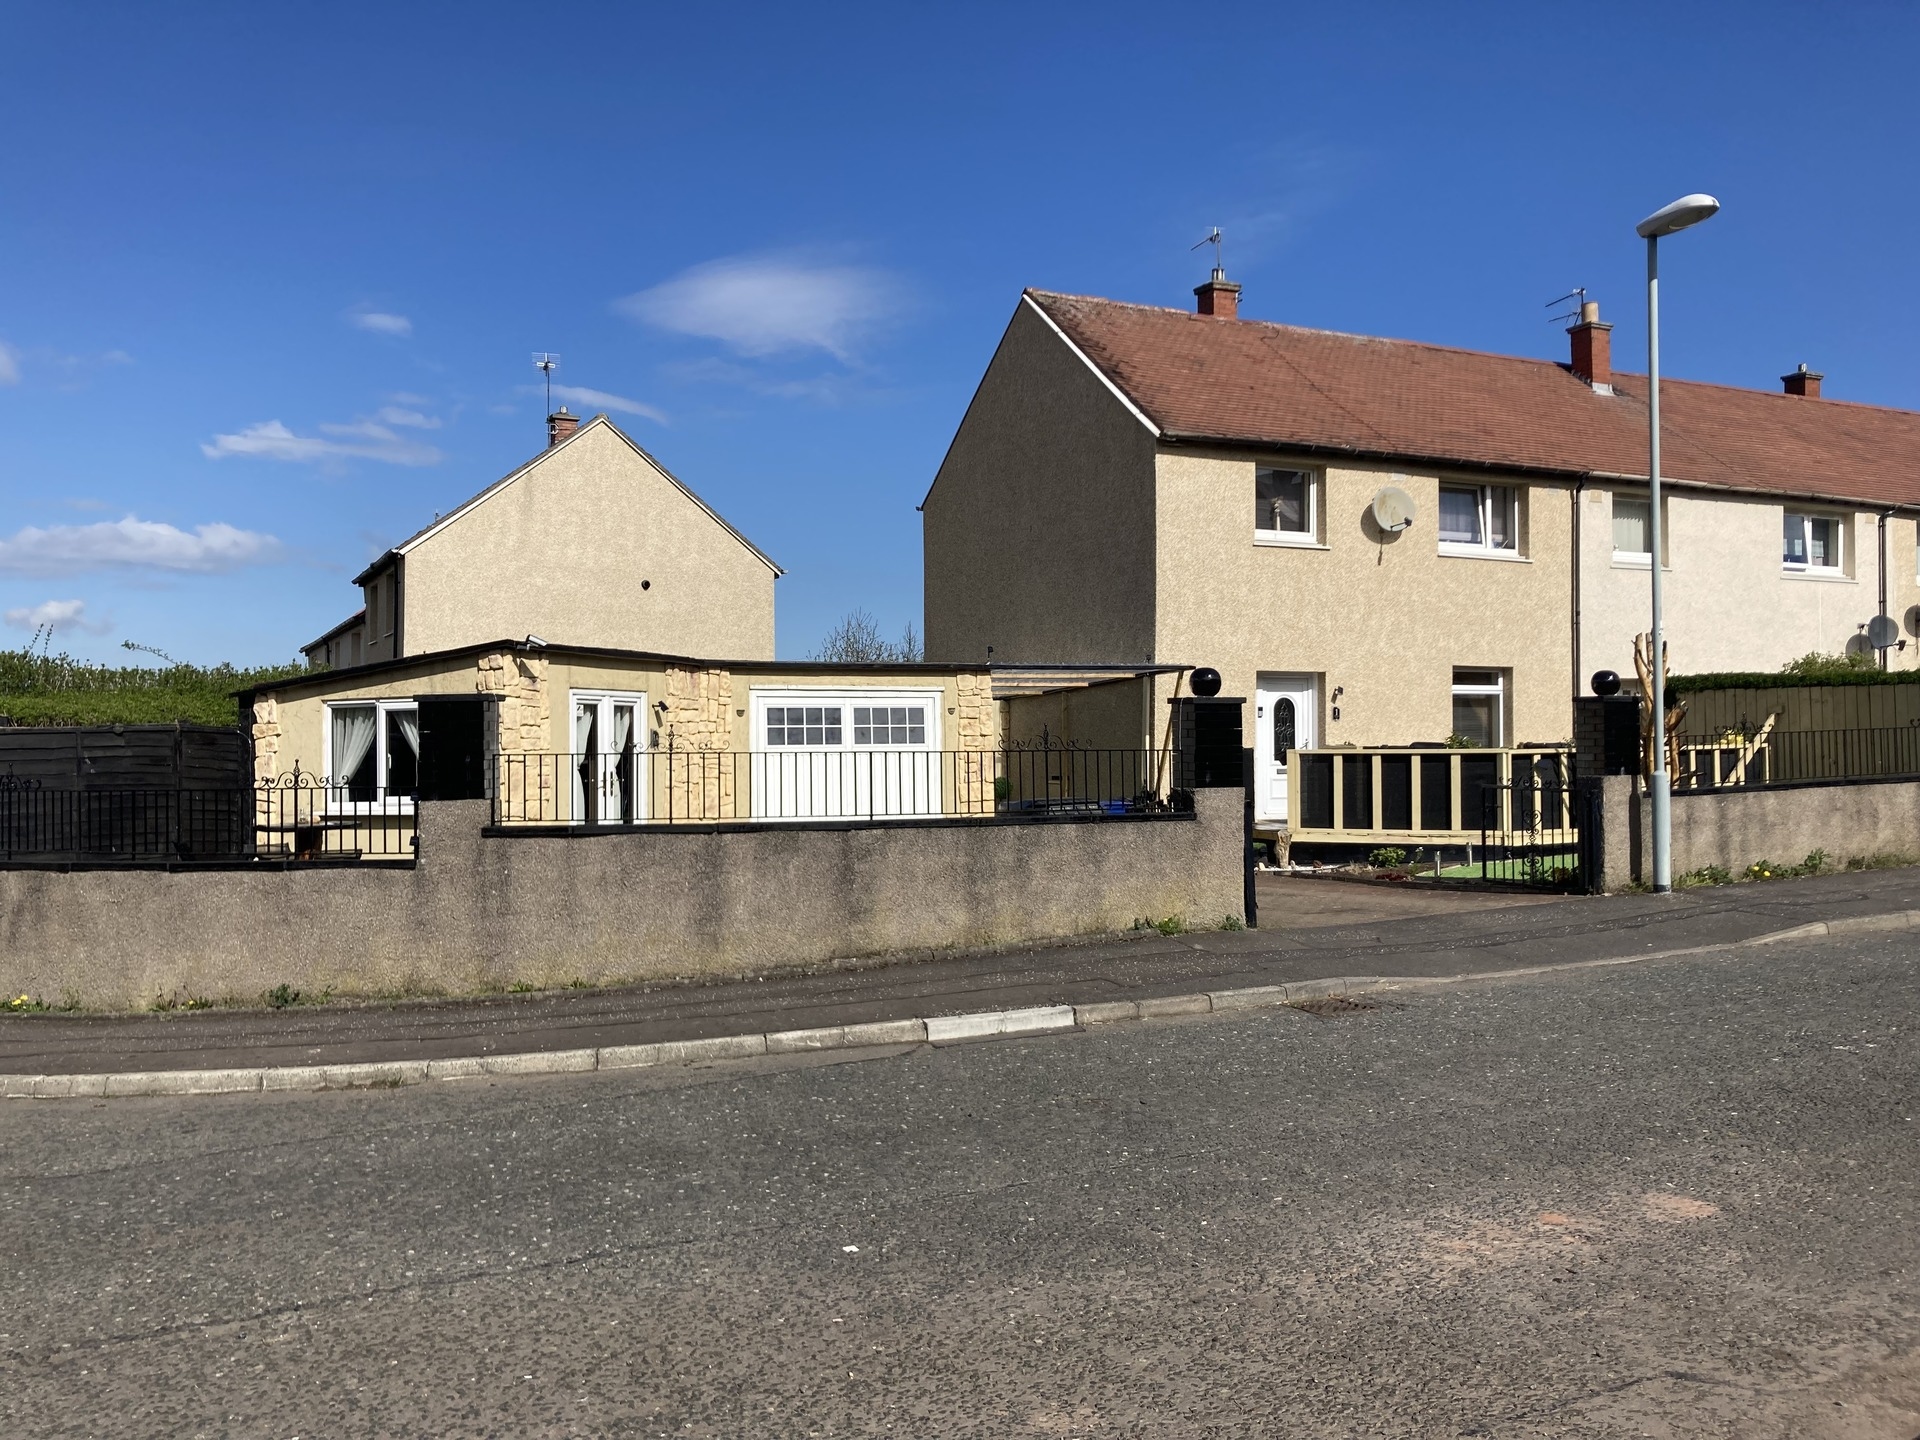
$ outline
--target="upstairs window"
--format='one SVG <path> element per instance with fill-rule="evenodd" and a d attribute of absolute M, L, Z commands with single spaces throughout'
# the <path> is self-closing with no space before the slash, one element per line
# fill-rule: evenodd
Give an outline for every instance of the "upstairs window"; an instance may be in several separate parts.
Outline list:
<path fill-rule="evenodd" d="M 1650 503 L 1648 499 L 1615 494 L 1612 498 L 1612 522 L 1614 559 L 1619 562 L 1646 564 L 1651 554 Z"/>
<path fill-rule="evenodd" d="M 1442 550 L 1453 553 L 1516 554 L 1518 538 L 1518 490 L 1504 486 L 1445 486 L 1440 487 L 1439 540 Z"/>
<path fill-rule="evenodd" d="M 1313 543 L 1316 538 L 1318 477 L 1311 471 L 1258 467 L 1256 473 L 1255 538 L 1266 543 Z"/>
<path fill-rule="evenodd" d="M 1835 575 L 1843 573 L 1843 521 L 1838 517 L 1786 511 L 1783 515 L 1783 567 L 1790 572 Z"/>

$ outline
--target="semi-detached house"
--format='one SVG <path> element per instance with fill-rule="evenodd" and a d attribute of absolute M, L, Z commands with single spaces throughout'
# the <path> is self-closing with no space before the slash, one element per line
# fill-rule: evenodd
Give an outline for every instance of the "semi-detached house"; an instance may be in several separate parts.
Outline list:
<path fill-rule="evenodd" d="M 1244 724 L 1261 770 L 1260 819 L 1285 821 L 1287 752 L 1317 745 L 1564 742 L 1583 677 L 1604 668 L 1632 677 L 1632 637 L 1645 628 L 1649 577 L 1645 377 L 1613 371 L 1598 306 L 1584 307 L 1566 364 L 1240 319 L 1237 287 L 1218 274 L 1198 291 L 1198 313 L 1034 290 L 1024 293 L 924 501 L 926 649 L 930 661 L 1213 665 L 1247 705 Z M 1772 393 L 1682 381 L 1662 381 L 1669 646 L 1675 671 L 1771 669 L 1805 653 L 1854 647 L 1875 613 L 1896 616 L 1906 637 L 1887 663 L 1912 666 L 1920 627 L 1920 414 L 1826 399 L 1804 365 Z M 1157 680 L 1159 713 L 1178 680 Z"/>

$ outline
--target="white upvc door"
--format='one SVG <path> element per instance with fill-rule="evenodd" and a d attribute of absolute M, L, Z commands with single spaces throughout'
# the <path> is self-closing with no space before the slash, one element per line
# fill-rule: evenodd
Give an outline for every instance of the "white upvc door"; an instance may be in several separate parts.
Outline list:
<path fill-rule="evenodd" d="M 1316 677 L 1299 674 L 1263 674 L 1258 677 L 1256 694 L 1255 741 L 1257 778 L 1255 803 L 1256 821 L 1282 826 L 1288 822 L 1288 760 L 1292 750 L 1313 748 L 1317 744 L 1318 688 Z"/>
<path fill-rule="evenodd" d="M 642 693 L 572 691 L 570 724 L 573 822 L 604 825 L 636 823 L 645 819 L 647 807 L 645 727 L 647 698 Z"/>

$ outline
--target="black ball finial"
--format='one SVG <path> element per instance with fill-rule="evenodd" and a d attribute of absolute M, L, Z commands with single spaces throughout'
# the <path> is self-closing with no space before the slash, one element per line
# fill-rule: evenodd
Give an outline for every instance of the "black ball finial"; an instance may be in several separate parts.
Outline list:
<path fill-rule="evenodd" d="M 1218 695 L 1222 684 L 1222 677 L 1218 671 L 1210 667 L 1202 667 L 1193 671 L 1190 678 L 1191 689 L 1197 697 L 1208 698 Z"/>
<path fill-rule="evenodd" d="M 1620 692 L 1622 683 L 1618 673 L 1609 669 L 1603 669 L 1595 672 L 1589 681 L 1594 694 L 1602 697 L 1612 697 Z"/>

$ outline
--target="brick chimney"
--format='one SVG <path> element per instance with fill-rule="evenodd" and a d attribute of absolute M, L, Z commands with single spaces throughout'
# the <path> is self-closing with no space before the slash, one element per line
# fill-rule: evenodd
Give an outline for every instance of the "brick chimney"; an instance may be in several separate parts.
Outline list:
<path fill-rule="evenodd" d="M 1224 269 L 1215 266 L 1208 282 L 1195 288 L 1198 314 L 1236 320 L 1239 295 L 1242 287 L 1238 283 L 1226 281 Z"/>
<path fill-rule="evenodd" d="M 579 425 L 579 420 L 564 405 L 548 417 L 549 444 L 547 448 L 553 448 L 572 435 Z"/>
<path fill-rule="evenodd" d="M 1590 384 L 1595 391 L 1612 394 L 1610 358 L 1610 324 L 1600 321 L 1598 301 L 1582 301 L 1579 322 L 1567 330 L 1571 340 L 1571 369 L 1573 374 Z"/>
<path fill-rule="evenodd" d="M 1803 361 L 1795 371 L 1782 377 L 1785 394 L 1810 398 L 1820 398 L 1823 374 L 1810 371 L 1807 365 Z"/>

